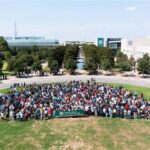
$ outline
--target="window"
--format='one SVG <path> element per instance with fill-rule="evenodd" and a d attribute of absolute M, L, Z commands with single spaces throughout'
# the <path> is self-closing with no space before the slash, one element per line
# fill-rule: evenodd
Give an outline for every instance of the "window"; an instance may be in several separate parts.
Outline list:
<path fill-rule="evenodd" d="M 128 45 L 130 46 L 133 45 L 133 41 L 128 41 Z"/>

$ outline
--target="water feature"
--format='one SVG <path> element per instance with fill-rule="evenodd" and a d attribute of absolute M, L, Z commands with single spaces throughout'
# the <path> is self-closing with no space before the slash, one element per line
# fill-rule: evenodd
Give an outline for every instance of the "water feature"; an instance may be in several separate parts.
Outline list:
<path fill-rule="evenodd" d="M 82 47 L 78 47 L 80 48 L 79 51 L 77 59 L 77 69 L 79 70 L 83 70 L 84 68 L 84 63 L 85 65 L 84 60 L 84 56 Z"/>

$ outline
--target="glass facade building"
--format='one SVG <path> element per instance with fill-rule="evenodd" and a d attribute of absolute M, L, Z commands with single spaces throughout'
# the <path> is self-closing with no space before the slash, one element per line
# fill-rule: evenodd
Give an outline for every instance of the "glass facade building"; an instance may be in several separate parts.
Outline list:
<path fill-rule="evenodd" d="M 99 38 L 98 37 L 97 42 L 98 47 L 104 47 L 104 38 Z"/>
<path fill-rule="evenodd" d="M 34 37 L 22 36 L 20 37 L 13 37 L 15 38 L 11 37 L 5 37 L 5 39 L 7 42 L 10 48 L 11 47 L 30 47 L 34 46 L 43 47 L 54 47 L 59 46 L 59 41 L 55 39 L 54 40 L 48 39 L 43 38 L 45 37 Z"/>

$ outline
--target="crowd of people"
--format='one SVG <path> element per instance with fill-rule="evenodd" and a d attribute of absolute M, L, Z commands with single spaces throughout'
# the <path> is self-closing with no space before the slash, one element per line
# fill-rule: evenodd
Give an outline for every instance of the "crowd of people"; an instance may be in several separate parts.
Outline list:
<path fill-rule="evenodd" d="M 150 119 L 150 102 L 145 100 L 143 93 L 139 96 L 136 92 L 127 90 L 122 87 L 113 87 L 109 85 L 97 83 L 94 81 L 89 81 L 85 82 L 79 81 L 72 81 L 70 82 L 40 85 L 34 84 L 26 85 L 25 83 L 22 85 L 16 84 L 11 87 L 12 91 L 7 94 L 0 94 L 0 119 L 3 120 L 7 119 L 12 120 L 17 120 L 22 121 L 35 118 L 40 120 L 52 118 L 56 111 L 67 111 L 80 110 L 84 110 L 85 114 L 90 116 L 92 115 L 96 116 L 100 116 L 112 118 L 116 117 L 123 118 L 131 119 L 140 118 Z"/>

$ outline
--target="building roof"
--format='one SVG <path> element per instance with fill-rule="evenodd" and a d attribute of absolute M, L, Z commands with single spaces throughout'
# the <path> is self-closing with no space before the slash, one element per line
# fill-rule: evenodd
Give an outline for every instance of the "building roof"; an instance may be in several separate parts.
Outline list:
<path fill-rule="evenodd" d="M 48 47 L 51 46 L 57 46 L 59 45 L 59 41 L 56 39 L 46 39 L 43 37 L 27 36 L 22 36 L 20 37 L 13 37 L 15 38 L 11 37 L 5 37 L 6 40 L 9 46 L 12 47 L 23 46 L 21 47 L 26 46 L 35 46 L 33 45 L 40 46 Z"/>

